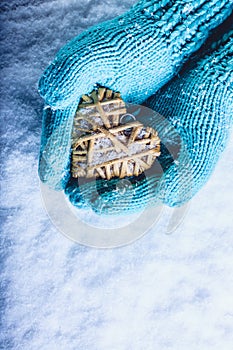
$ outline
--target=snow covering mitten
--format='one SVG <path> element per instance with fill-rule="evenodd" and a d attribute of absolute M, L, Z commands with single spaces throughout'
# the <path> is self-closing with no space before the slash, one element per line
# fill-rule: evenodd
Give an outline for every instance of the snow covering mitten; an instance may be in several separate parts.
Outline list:
<path fill-rule="evenodd" d="M 46 102 L 50 107 L 44 110 L 39 171 L 41 180 L 54 189 L 64 189 L 69 179 L 70 173 L 70 162 L 71 132 L 74 114 L 82 94 L 91 92 L 96 84 L 102 85 L 116 91 L 120 91 L 124 100 L 129 102 L 140 103 L 155 92 L 171 79 L 190 54 L 197 50 L 209 35 L 210 30 L 220 24 L 231 13 L 231 5 L 229 1 L 193 1 L 190 5 L 183 1 L 141 1 L 124 15 L 110 21 L 102 23 L 81 34 L 62 49 L 40 80 L 39 89 Z M 192 114 L 192 108 L 190 104 L 181 114 L 184 121 Z M 140 198 L 144 197 L 145 191 L 140 191 Z M 150 198 L 155 197 L 155 193 L 150 193 Z"/>

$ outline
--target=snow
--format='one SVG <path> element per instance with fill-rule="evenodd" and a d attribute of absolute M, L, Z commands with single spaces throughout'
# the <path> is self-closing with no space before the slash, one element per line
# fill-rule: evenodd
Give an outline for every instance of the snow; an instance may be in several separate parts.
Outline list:
<path fill-rule="evenodd" d="M 1 246 L 1 315 L 2 319 L 1 332 L 2 349 L 26 350 L 132 350 L 168 350 L 207 350 L 232 349 L 233 337 L 233 234 L 232 203 L 233 191 L 232 180 L 233 166 L 232 153 L 233 135 L 209 182 L 193 200 L 183 222 L 173 234 L 165 235 L 163 230 L 167 218 L 163 215 L 157 225 L 145 236 L 133 244 L 118 249 L 106 250 L 91 249 L 72 242 L 59 233 L 51 222 L 42 204 L 37 173 L 37 164 L 40 140 L 41 118 L 43 103 L 37 92 L 37 82 L 44 69 L 60 47 L 87 27 L 126 11 L 135 1 L 130 0 L 94 1 L 56 0 L 52 1 L 38 0 L 1 1 L 3 26 L 2 31 L 1 115 L 2 141 L 2 168 L 1 221 L 2 225 Z"/>

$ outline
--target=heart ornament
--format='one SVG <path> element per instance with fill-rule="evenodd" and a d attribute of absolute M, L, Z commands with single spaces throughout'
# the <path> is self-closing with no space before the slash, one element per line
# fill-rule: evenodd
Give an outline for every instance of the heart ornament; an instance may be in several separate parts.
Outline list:
<path fill-rule="evenodd" d="M 133 120 L 127 122 L 128 115 L 126 106 L 119 93 L 114 92 L 104 87 L 100 87 L 89 95 L 83 95 L 74 118 L 72 133 L 72 154 L 71 169 L 72 177 L 76 178 L 80 177 L 93 178 L 98 177 L 109 180 L 114 177 L 123 178 L 127 176 L 137 176 L 152 166 L 155 160 L 160 154 L 160 140 L 157 132 L 152 128 L 144 125 L 138 121 L 132 116 Z"/>

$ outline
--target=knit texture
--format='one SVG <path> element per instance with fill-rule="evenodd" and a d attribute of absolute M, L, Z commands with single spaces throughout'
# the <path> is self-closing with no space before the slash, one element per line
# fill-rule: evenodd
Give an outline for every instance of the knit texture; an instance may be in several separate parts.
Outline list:
<path fill-rule="evenodd" d="M 96 84 L 103 85 L 120 92 L 126 101 L 137 103 L 144 101 L 171 79 L 190 54 L 198 49 L 208 36 L 210 30 L 222 22 L 231 12 L 230 2 L 206 1 L 193 1 L 189 8 L 185 1 L 158 2 L 152 1 L 141 1 L 123 16 L 96 26 L 76 38 L 62 49 L 40 80 L 39 89 L 47 104 L 51 105 L 44 112 L 39 173 L 42 181 L 55 189 L 65 189 L 72 203 L 78 207 L 91 207 L 95 210 L 110 214 L 121 212 L 136 211 L 148 205 L 154 205 L 162 200 L 169 205 L 179 205 L 191 198 L 207 180 L 226 142 L 229 125 L 229 116 L 232 110 L 232 91 L 230 86 L 232 82 L 231 37 L 229 33 L 212 48 L 212 52 L 201 59 L 197 65 L 188 69 L 180 78 L 176 78 L 147 100 L 146 104 L 168 118 L 180 134 L 183 141 L 179 160 L 167 167 L 162 178 L 132 179 L 132 188 L 127 189 L 123 198 L 116 190 L 116 183 L 108 184 L 108 191 L 101 191 L 102 182 L 98 183 L 99 188 L 97 192 L 95 183 L 90 183 L 79 187 L 72 179 L 68 182 L 70 174 L 70 139 L 73 119 L 81 94 L 90 92 Z M 163 167 L 166 159 L 162 159 Z M 123 199 L 130 197 L 131 201 Z"/>

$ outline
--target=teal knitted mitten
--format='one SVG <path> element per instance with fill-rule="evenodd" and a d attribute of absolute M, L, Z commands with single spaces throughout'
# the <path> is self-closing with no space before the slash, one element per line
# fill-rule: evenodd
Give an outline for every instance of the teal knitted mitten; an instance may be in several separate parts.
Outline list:
<path fill-rule="evenodd" d="M 185 164 L 181 154 L 178 161 L 181 165 L 184 177 L 184 181 L 180 180 L 179 175 L 174 170 L 175 164 L 170 168 L 166 174 L 166 194 L 164 191 L 162 201 L 171 206 L 175 205 L 182 204 L 193 196 L 206 182 L 210 176 L 222 151 L 225 147 L 229 134 L 233 119 L 233 29 L 223 35 L 220 40 L 212 44 L 212 52 L 210 51 L 195 64 L 191 64 L 182 73 L 146 101 L 147 106 L 157 111 L 168 119 L 177 130 L 188 150 L 190 162 L 188 170 L 181 164 Z M 152 194 L 148 201 L 153 202 Z"/>
<path fill-rule="evenodd" d="M 211 50 L 196 62 L 189 65 L 174 79 L 147 100 L 144 104 L 167 118 L 177 131 L 186 147 L 187 152 L 181 152 L 177 160 L 169 165 L 159 183 L 155 177 L 149 177 L 134 187 L 134 196 L 130 201 L 130 208 L 128 198 L 131 189 L 122 196 L 117 197 L 117 192 L 113 190 L 95 199 L 92 194 L 96 192 L 94 183 L 83 186 L 81 190 L 71 182 L 66 188 L 66 192 L 69 196 L 71 202 L 76 206 L 87 206 L 99 211 L 114 214 L 125 211 L 135 212 L 146 205 L 151 206 L 156 204 L 160 201 L 170 206 L 180 205 L 192 198 L 195 193 L 205 184 L 212 172 L 220 155 L 226 144 L 233 118 L 233 30 L 223 36 L 220 40 L 212 44 Z M 158 119 L 150 125 L 158 130 L 164 126 L 158 126 Z"/>
<path fill-rule="evenodd" d="M 155 1 L 141 1 L 124 15 L 94 27 L 80 35 L 62 49 L 40 80 L 39 89 L 49 107 L 44 111 L 39 172 L 41 180 L 54 189 L 64 189 L 74 204 L 78 206 L 89 207 L 93 201 L 91 194 L 93 183 L 81 190 L 76 186 L 67 184 L 70 174 L 70 139 L 74 113 L 82 94 L 91 92 L 97 83 L 116 91 L 120 91 L 124 100 L 129 102 L 140 103 L 155 92 L 171 79 L 190 54 L 198 49 L 208 36 L 209 31 L 221 23 L 231 12 L 230 1 L 203 1 L 199 0 L 187 6 L 186 1 L 163 1 L 159 3 Z M 204 134 L 212 132 L 206 131 L 207 125 L 214 125 L 219 118 L 225 121 L 232 105 L 228 102 L 225 110 L 219 99 L 215 100 L 213 89 L 218 89 L 218 97 L 230 98 L 228 89 L 231 77 L 219 73 L 218 79 L 225 79 L 225 86 L 222 82 L 216 88 L 216 81 L 212 87 L 210 76 L 208 82 L 202 81 L 202 86 L 211 97 L 203 100 L 204 106 L 208 105 L 210 111 L 206 118 L 199 109 L 199 114 L 193 112 L 195 99 L 186 87 L 192 83 L 194 87 L 192 92 L 200 90 L 200 80 L 207 77 L 201 74 L 206 61 L 214 68 L 214 61 L 208 56 L 195 68 L 189 70 L 180 81 L 175 80 L 165 88 L 170 89 L 168 94 L 163 90 L 147 101 L 148 105 L 170 119 L 179 130 L 190 148 L 195 143 L 201 146 L 197 149 L 198 157 L 194 151 L 190 153 L 194 166 L 192 173 L 195 184 L 191 192 L 183 190 L 184 195 L 182 201 L 190 198 L 204 182 L 213 167 L 217 156 L 206 158 L 212 141 L 221 139 L 219 135 L 203 138 Z M 131 209 L 135 210 L 142 206 L 142 202 L 154 204 L 160 196 L 160 191 L 155 191 L 151 178 L 149 182 L 142 181 L 135 192 Z M 165 174 L 170 181 L 164 181 L 167 187 L 162 199 L 171 206 L 182 202 L 176 198 L 177 189 L 176 170 L 170 167 Z M 216 67 L 221 71 L 228 71 L 217 58 L 225 55 L 230 49 L 225 38 L 226 45 L 219 43 L 216 52 Z M 181 84 L 190 94 L 183 96 L 180 88 Z M 213 111 L 212 102 L 216 105 L 215 111 L 221 110 L 221 118 Z M 119 203 L 115 211 L 128 209 Z M 226 139 L 224 130 L 222 140 L 216 145 L 223 145 Z M 222 121 L 218 126 L 226 130 L 225 125 Z M 183 180 L 181 187 L 190 187 Z M 201 78 L 192 80 L 195 74 Z M 173 103 L 176 109 L 170 111 Z M 180 97 L 180 104 L 175 103 Z M 223 64 L 227 64 L 227 57 Z M 195 135 L 191 135 L 194 129 Z"/>

